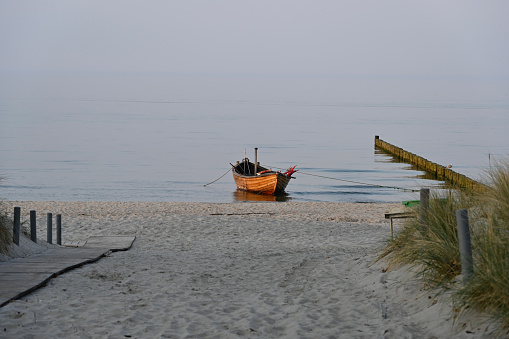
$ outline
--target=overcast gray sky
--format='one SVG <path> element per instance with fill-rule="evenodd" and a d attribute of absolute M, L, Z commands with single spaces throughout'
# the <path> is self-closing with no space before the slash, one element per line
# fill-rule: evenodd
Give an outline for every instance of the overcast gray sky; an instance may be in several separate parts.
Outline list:
<path fill-rule="evenodd" d="M 277 74 L 375 76 L 509 76 L 509 1 L 461 0 L 400 1 L 280 0 L 227 0 L 99 1 L 0 0 L 0 70 L 160 72 L 231 74 Z"/>

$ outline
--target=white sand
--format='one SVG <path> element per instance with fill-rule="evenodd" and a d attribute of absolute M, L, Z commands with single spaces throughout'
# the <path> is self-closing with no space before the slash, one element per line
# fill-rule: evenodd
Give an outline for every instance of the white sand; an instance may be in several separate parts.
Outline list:
<path fill-rule="evenodd" d="M 45 239 L 45 216 L 47 212 L 62 213 L 64 241 L 83 240 L 92 235 L 134 235 L 138 237 L 130 251 L 120 252 L 55 278 L 45 287 L 0 309 L 0 337 L 19 338 L 185 338 L 275 338 L 491 338 L 494 330 L 473 322 L 461 322 L 454 327 L 451 309 L 445 298 L 435 299 L 432 291 L 421 290 L 419 283 L 402 270 L 384 273 L 382 264 L 372 264 L 377 249 L 381 247 L 389 235 L 389 223 L 384 218 L 384 212 L 395 204 L 302 203 L 245 203 L 223 204 L 183 203 L 64 202 L 8 202 L 12 206 L 21 206 L 25 221 L 31 209 L 37 210 L 39 218 L 39 237 Z"/>

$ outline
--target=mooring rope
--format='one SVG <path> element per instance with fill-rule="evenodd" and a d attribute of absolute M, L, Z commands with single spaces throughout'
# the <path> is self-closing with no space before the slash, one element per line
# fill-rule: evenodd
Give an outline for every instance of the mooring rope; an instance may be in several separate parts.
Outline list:
<path fill-rule="evenodd" d="M 382 188 L 387 188 L 400 190 L 410 192 L 419 192 L 419 190 L 417 189 L 406 188 L 391 186 L 381 185 L 362 182 L 349 180 L 330 177 L 299 171 L 297 172 L 300 174 L 318 177 L 326 179 L 339 181 L 357 184 L 361 185 L 372 186 Z M 231 171 L 231 169 L 227 169 L 229 170 L 226 172 L 221 176 L 215 180 L 209 183 L 203 186 L 207 186 L 218 181 Z M 267 165 L 263 164 L 262 166 L 270 168 L 273 168 L 281 170 L 286 170 L 283 168 L 281 168 L 274 166 Z"/>
<path fill-rule="evenodd" d="M 207 186 L 213 183 L 214 183 L 222 178 L 232 170 L 230 169 L 229 168 L 227 172 L 226 172 L 221 176 L 215 180 L 209 183 L 204 185 L 205 186 Z"/>
<path fill-rule="evenodd" d="M 330 177 L 315 174 L 302 172 L 303 171 L 298 171 L 298 174 L 302 174 L 312 176 L 328 179 L 352 183 L 369 186 L 384 188 L 396 189 L 411 192 L 419 192 L 419 190 L 415 189 L 397 187 L 393 186 L 389 186 L 374 184 L 355 181 L 349 180 Z M 275 167 L 276 166 L 265 165 L 265 164 L 261 166 L 272 168 L 275 168 L 280 170 L 284 170 L 286 169 Z"/>

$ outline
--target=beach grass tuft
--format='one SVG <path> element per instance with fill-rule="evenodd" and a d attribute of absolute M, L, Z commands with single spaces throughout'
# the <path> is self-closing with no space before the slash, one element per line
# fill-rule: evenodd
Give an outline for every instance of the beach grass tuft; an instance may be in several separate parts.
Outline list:
<path fill-rule="evenodd" d="M 474 274 L 465 285 L 460 287 L 455 299 L 458 307 L 465 310 L 477 310 L 491 314 L 497 320 L 501 322 L 503 330 L 509 330 L 509 161 L 498 162 L 488 171 L 487 176 L 490 184 L 485 192 L 478 196 L 479 216 L 475 219 L 471 232 L 473 245 L 474 269 Z"/>
<path fill-rule="evenodd" d="M 414 218 L 407 219 L 403 228 L 394 239 L 389 242 L 379 255 L 378 260 L 386 259 L 389 265 L 387 269 L 409 265 L 425 282 L 434 286 L 448 287 L 461 272 L 461 259 L 459 251 L 455 211 L 461 208 L 464 199 L 459 199 L 454 192 L 450 191 L 444 194 L 431 193 L 428 212 L 421 216 L 418 209 L 414 209 Z"/>
<path fill-rule="evenodd" d="M 417 276 L 422 279 L 426 285 L 439 291 L 453 290 L 452 297 L 457 309 L 462 310 L 459 315 L 471 312 L 481 312 L 492 315 L 492 319 L 500 323 L 502 331 L 509 331 L 509 160 L 497 163 L 487 171 L 487 186 L 485 190 L 476 192 L 460 190 L 447 192 L 442 194 L 432 193 L 427 213 L 421 216 L 418 210 L 414 210 L 415 218 L 408 219 L 393 240 L 389 240 L 376 259 L 388 262 L 388 269 L 408 265 Z M 466 283 L 462 283 L 462 279 L 457 279 L 461 274 L 461 256 L 460 256 L 455 212 L 460 209 L 468 209 L 474 266 L 474 274 Z"/>
<path fill-rule="evenodd" d="M 8 251 L 12 242 L 12 222 L 8 216 L 7 210 L 4 206 L 0 200 L 0 254 L 7 254 Z M 3 180 L 0 176 L 0 184 L 2 180 Z"/>
<path fill-rule="evenodd" d="M 7 254 L 9 250 L 10 246 L 12 242 L 12 222 L 9 218 L 6 212 L 0 211 L 0 253 L 3 254 Z"/>

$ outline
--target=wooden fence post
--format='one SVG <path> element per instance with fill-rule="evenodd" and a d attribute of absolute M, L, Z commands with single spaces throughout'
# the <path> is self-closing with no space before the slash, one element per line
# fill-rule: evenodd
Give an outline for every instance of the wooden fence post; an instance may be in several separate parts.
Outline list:
<path fill-rule="evenodd" d="M 50 244 L 52 244 L 52 213 L 47 213 L 47 242 Z"/>
<path fill-rule="evenodd" d="M 35 210 L 31 210 L 30 213 L 30 228 L 31 240 L 35 243 L 37 243 L 36 218 L 36 212 Z"/>
<path fill-rule="evenodd" d="M 425 215 L 427 212 L 429 208 L 429 203 L 430 189 L 428 188 L 421 188 L 420 191 L 420 203 L 419 205 L 421 230 L 423 233 L 426 229 L 425 220 Z"/>
<path fill-rule="evenodd" d="M 14 214 L 13 233 L 13 242 L 17 245 L 19 246 L 20 237 L 21 225 L 20 220 L 21 212 L 21 208 L 19 207 L 14 207 Z"/>
<path fill-rule="evenodd" d="M 56 217 L 56 225 L 57 239 L 57 243 L 58 245 L 62 245 L 61 232 L 61 214 L 57 214 Z"/>
<path fill-rule="evenodd" d="M 471 243 L 469 226 L 468 211 L 465 209 L 461 209 L 456 211 L 456 215 L 458 232 L 458 237 L 460 250 L 462 271 L 463 278 L 463 282 L 466 283 L 473 274 L 473 263 Z"/>

